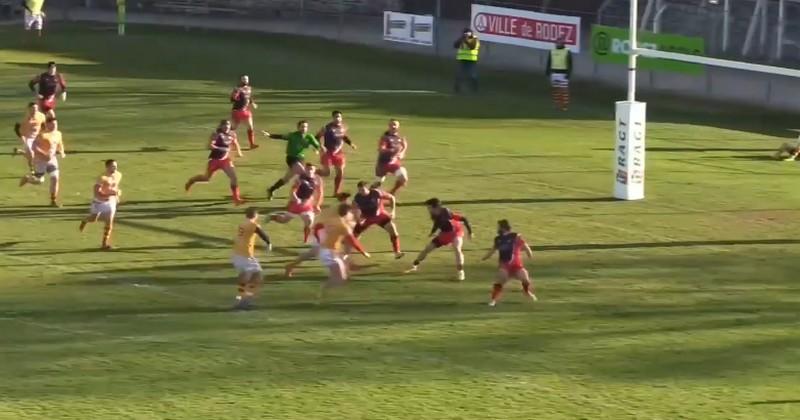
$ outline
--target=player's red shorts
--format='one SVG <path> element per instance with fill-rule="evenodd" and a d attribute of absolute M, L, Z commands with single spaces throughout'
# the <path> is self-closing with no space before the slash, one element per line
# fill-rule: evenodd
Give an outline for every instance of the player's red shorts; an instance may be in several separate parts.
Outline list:
<path fill-rule="evenodd" d="M 387 163 L 379 163 L 376 167 L 376 176 L 381 177 L 385 176 L 388 174 L 393 174 L 403 167 L 402 163 L 398 158 Z"/>
<path fill-rule="evenodd" d="M 45 113 L 51 110 L 54 110 L 56 105 L 56 100 L 55 96 L 52 96 L 40 99 L 39 98 L 38 104 L 40 111 Z"/>
<path fill-rule="evenodd" d="M 228 158 L 223 159 L 210 159 L 208 162 L 207 171 L 209 174 L 213 174 L 218 170 L 223 170 L 227 168 L 233 168 L 234 166 L 233 162 Z"/>
<path fill-rule="evenodd" d="M 433 237 L 432 243 L 437 247 L 441 247 L 449 245 L 453 243 L 457 237 L 463 237 L 463 233 L 459 231 L 455 231 L 444 232 L 440 232 L 434 239 Z"/>
<path fill-rule="evenodd" d="M 322 166 L 344 167 L 346 163 L 345 155 L 340 151 L 337 153 L 323 153 L 320 158 Z"/>
<path fill-rule="evenodd" d="M 311 202 L 311 199 L 303 202 L 299 203 L 292 201 L 289 204 L 287 210 L 290 213 L 298 215 L 305 213 L 314 212 L 314 207 Z"/>
<path fill-rule="evenodd" d="M 250 110 L 249 109 L 245 109 L 239 110 L 234 109 L 231 113 L 231 117 L 233 121 L 237 122 L 245 122 L 249 120 L 251 118 L 252 114 Z"/>
<path fill-rule="evenodd" d="M 383 227 L 390 223 L 392 220 L 390 215 L 385 213 L 379 213 L 374 216 L 367 217 L 360 221 L 354 228 L 353 232 L 356 236 L 366 231 L 369 227 L 373 225 L 377 225 Z"/>
<path fill-rule="evenodd" d="M 512 261 L 508 262 L 500 262 L 499 267 L 502 270 L 509 276 L 513 276 L 526 268 L 519 262 Z"/>

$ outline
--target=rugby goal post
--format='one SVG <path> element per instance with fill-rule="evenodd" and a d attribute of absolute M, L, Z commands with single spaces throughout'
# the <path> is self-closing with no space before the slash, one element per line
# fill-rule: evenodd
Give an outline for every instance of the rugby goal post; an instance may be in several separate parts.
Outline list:
<path fill-rule="evenodd" d="M 637 47 L 638 0 L 630 0 L 628 77 L 627 100 L 616 102 L 615 113 L 614 186 L 613 197 L 622 200 L 640 200 L 644 198 L 645 170 L 646 103 L 636 101 L 636 88 L 637 56 L 681 61 L 690 63 L 800 78 L 800 70 L 773 66 L 656 50 Z"/>

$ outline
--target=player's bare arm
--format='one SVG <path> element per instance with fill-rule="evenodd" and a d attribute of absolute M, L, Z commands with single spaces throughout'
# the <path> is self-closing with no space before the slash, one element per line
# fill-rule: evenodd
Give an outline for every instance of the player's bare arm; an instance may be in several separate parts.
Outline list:
<path fill-rule="evenodd" d="M 357 150 L 357 147 L 355 143 L 351 140 L 349 136 L 345 135 L 343 138 L 344 143 L 345 143 L 354 150 Z"/>
<path fill-rule="evenodd" d="M 520 238 L 520 239 L 522 242 L 525 252 L 529 259 L 533 259 L 533 252 L 531 248 L 528 243 Z"/>
<path fill-rule="evenodd" d="M 260 227 L 257 227 L 255 232 L 264 243 L 268 253 L 272 250 L 272 244 L 270 239 L 266 232 Z"/>
<path fill-rule="evenodd" d="M 314 209 L 317 214 L 321 211 L 321 206 L 323 202 L 324 198 L 324 189 L 323 187 L 324 183 L 322 179 L 319 175 L 315 175 L 315 180 L 316 186 L 314 190 L 314 198 L 313 196 L 314 204 Z"/>
<path fill-rule="evenodd" d="M 397 202 L 395 196 L 391 194 L 385 192 L 382 198 L 389 202 L 390 206 L 391 206 L 390 215 L 392 219 L 394 219 L 396 214 L 396 206 Z"/>
<path fill-rule="evenodd" d="M 232 140 L 233 146 L 236 152 L 238 157 L 243 157 L 243 154 L 237 138 L 236 137 L 234 135 Z"/>
<path fill-rule="evenodd" d="M 490 258 L 494 255 L 497 250 L 496 245 L 489 249 L 488 252 L 482 257 L 482 261 L 484 261 Z"/>

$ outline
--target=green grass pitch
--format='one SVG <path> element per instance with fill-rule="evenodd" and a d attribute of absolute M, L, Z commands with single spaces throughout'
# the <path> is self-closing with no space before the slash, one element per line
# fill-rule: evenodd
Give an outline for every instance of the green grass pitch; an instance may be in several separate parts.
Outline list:
<path fill-rule="evenodd" d="M 9 152 L 17 141 L 10 130 L 30 98 L 25 82 L 53 58 L 68 78 L 71 97 L 57 109 L 69 156 L 62 163 L 64 208 L 50 209 L 45 188 L 16 187 L 25 167 L 20 157 L 3 156 L 0 168 L 0 419 L 800 419 L 800 298 L 796 260 L 800 255 L 798 165 L 765 159 L 796 121 L 793 117 L 649 95 L 647 201 L 626 203 L 610 201 L 614 101 L 623 94 L 578 84 L 570 113 L 553 111 L 541 75 L 484 71 L 484 94 L 460 97 L 449 95 L 452 63 L 305 38 L 133 27 L 124 39 L 101 27 L 58 25 L 42 43 L 27 47 L 14 26 L 0 29 L 0 149 Z M 206 135 L 229 112 L 227 94 L 241 72 L 250 74 L 260 103 L 255 124 L 273 132 L 288 132 L 301 117 L 318 127 L 335 107 L 344 111 L 360 150 L 349 154 L 347 186 L 372 175 L 375 143 L 389 116 L 400 118 L 409 141 L 410 188 L 401 192 L 398 224 L 408 260 L 394 262 L 385 232 L 369 230 L 364 241 L 374 253 L 371 266 L 322 305 L 314 304 L 322 269 L 312 262 L 290 281 L 280 276 L 281 266 L 301 249 L 299 225 L 267 226 L 277 248 L 265 261 L 268 277 L 260 310 L 247 313 L 228 312 L 235 291 L 228 244 L 242 212 L 229 204 L 227 182 L 222 175 L 184 195 L 183 181 L 204 168 Z M 494 237 L 494 222 L 504 216 L 535 246 L 536 258 L 530 265 L 541 302 L 528 304 L 513 283 L 497 308 L 486 307 L 495 262 L 478 262 Z M 435 195 L 473 220 L 477 237 L 466 245 L 467 281 L 454 282 L 451 251 L 437 251 L 413 277 L 399 274 L 424 245 L 430 225 L 421 202 Z M 120 207 L 114 253 L 99 253 L 100 225 L 78 234 L 78 220 L 87 210 L 92 184 L 107 157 L 119 160 L 126 202 Z M 283 172 L 283 143 L 262 141 L 262 147 L 237 162 L 244 195 L 266 210 L 284 206 L 286 190 L 268 204 L 263 190 Z"/>

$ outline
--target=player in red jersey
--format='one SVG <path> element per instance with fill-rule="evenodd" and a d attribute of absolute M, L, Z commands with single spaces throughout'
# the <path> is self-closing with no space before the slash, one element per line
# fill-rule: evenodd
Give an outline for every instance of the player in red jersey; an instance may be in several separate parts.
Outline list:
<path fill-rule="evenodd" d="M 523 294 L 535 302 L 537 299 L 532 289 L 532 285 L 528 271 L 524 267 L 521 254 L 523 250 L 527 254 L 529 258 L 533 258 L 533 253 L 530 247 L 518 233 L 513 232 L 510 223 L 504 219 L 498 221 L 498 235 L 494 240 L 494 245 L 484 257 L 483 260 L 487 260 L 497 251 L 499 254 L 499 264 L 497 278 L 493 286 L 491 297 L 490 306 L 495 306 L 502 292 L 504 286 L 507 281 L 512 278 L 518 279 L 522 282 Z"/>
<path fill-rule="evenodd" d="M 389 193 L 395 195 L 399 189 L 406 185 L 408 181 L 408 173 L 403 165 L 402 160 L 404 158 L 408 148 L 408 144 L 406 138 L 401 135 L 399 131 L 400 123 L 398 119 L 390 119 L 388 128 L 379 141 L 378 148 L 378 158 L 376 166 L 376 180 L 373 186 L 380 188 L 387 174 L 394 174 L 396 178 L 396 183 Z"/>
<path fill-rule="evenodd" d="M 304 243 L 308 242 L 314 220 L 316 214 L 320 212 L 320 207 L 323 201 L 323 185 L 322 180 L 316 172 L 316 168 L 312 163 L 307 163 L 305 167 L 305 173 L 300 175 L 297 180 L 291 193 L 286 211 L 273 213 L 268 216 L 268 220 L 277 222 L 283 224 L 287 223 L 296 217 L 300 217 L 304 224 Z"/>
<path fill-rule="evenodd" d="M 252 112 L 259 106 L 253 101 L 252 88 L 249 83 L 249 75 L 241 75 L 239 84 L 233 90 L 230 96 L 230 100 L 232 104 L 232 111 L 231 115 L 232 125 L 232 130 L 236 131 L 240 123 L 244 122 L 247 126 L 247 133 L 249 145 L 252 150 L 259 146 L 255 143 L 255 133 Z"/>
<path fill-rule="evenodd" d="M 347 125 L 343 121 L 343 114 L 339 111 L 332 111 L 332 120 L 318 131 L 315 137 L 322 142 L 323 152 L 321 155 L 321 167 L 319 174 L 326 177 L 331 174 L 331 166 L 333 166 L 335 174 L 334 183 L 334 196 L 340 193 L 344 175 L 344 170 L 346 163 L 343 147 L 345 143 L 350 146 L 353 150 L 357 149 L 356 145 L 352 142 L 347 133 L 348 129 Z"/>
<path fill-rule="evenodd" d="M 358 222 L 353 231 L 354 235 L 358 237 L 371 226 L 375 225 L 379 226 L 388 232 L 396 259 L 400 259 L 404 254 L 401 251 L 398 231 L 394 222 L 396 207 L 396 202 L 395 197 L 376 188 L 371 188 L 367 182 L 362 181 L 357 184 L 358 191 L 353 198 L 353 203 L 357 211 L 356 213 Z M 391 211 L 387 213 L 384 208 L 384 204 L 387 200 L 391 206 Z"/>
<path fill-rule="evenodd" d="M 67 96 L 66 82 L 62 74 L 58 73 L 56 63 L 52 61 L 48 63 L 47 71 L 31 79 L 28 85 L 31 91 L 36 94 L 40 111 L 44 113 L 51 118 L 55 118 L 56 95 L 60 92 L 61 100 L 66 102 Z"/>
<path fill-rule="evenodd" d="M 416 272 L 420 263 L 426 258 L 429 253 L 438 248 L 448 245 L 452 245 L 455 252 L 456 260 L 457 279 L 462 282 L 465 278 L 464 267 L 464 256 L 462 251 L 465 226 L 470 238 L 472 237 L 472 229 L 467 219 L 463 216 L 453 212 L 447 208 L 442 206 L 441 201 L 437 198 L 431 198 L 425 202 L 430 215 L 433 222 L 433 226 L 430 233 L 431 236 L 439 232 L 428 245 L 424 248 L 413 262 L 413 267 L 405 272 L 407 273 Z"/>
<path fill-rule="evenodd" d="M 222 120 L 217 129 L 211 135 L 208 147 L 210 150 L 206 172 L 202 174 L 191 177 L 185 184 L 185 190 L 188 192 L 195 183 L 202 182 L 209 182 L 216 170 L 221 170 L 227 175 L 230 180 L 230 187 L 234 204 L 239 205 L 245 201 L 241 198 L 236 171 L 230 156 L 230 148 L 233 147 L 239 157 L 243 156 L 237 138 L 236 133 L 232 130 L 230 121 L 226 120 Z"/>

